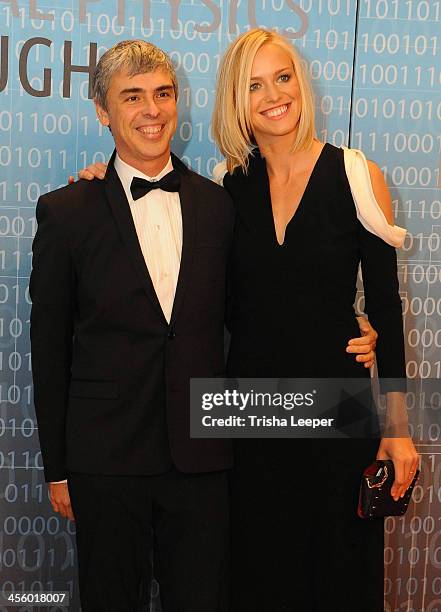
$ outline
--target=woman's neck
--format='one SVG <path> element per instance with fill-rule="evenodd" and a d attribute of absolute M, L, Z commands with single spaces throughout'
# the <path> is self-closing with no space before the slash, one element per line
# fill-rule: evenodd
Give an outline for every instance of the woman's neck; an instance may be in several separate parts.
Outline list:
<path fill-rule="evenodd" d="M 262 144 L 257 143 L 261 154 L 265 159 L 269 177 L 277 178 L 287 182 L 292 175 L 308 165 L 308 162 L 311 158 L 311 154 L 315 154 L 317 148 L 321 148 L 321 143 L 314 140 L 310 149 L 291 152 L 292 142 L 282 142 L 282 139 L 275 142 Z"/>

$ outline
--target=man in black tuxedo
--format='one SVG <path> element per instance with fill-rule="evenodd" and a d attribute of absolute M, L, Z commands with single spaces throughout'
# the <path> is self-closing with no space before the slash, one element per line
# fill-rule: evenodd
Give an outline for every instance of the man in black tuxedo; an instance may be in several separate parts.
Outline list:
<path fill-rule="evenodd" d="M 116 148 L 103 181 L 82 181 L 40 197 L 37 207 L 38 228 L 33 247 L 31 336 L 35 402 L 45 473 L 54 510 L 76 520 L 82 611 L 131 612 L 138 610 L 148 561 L 147 544 L 155 551 L 155 574 L 159 579 L 163 612 L 218 612 L 225 610 L 228 528 L 227 471 L 233 462 L 229 441 L 189 439 L 189 377 L 214 377 L 224 372 L 224 316 L 226 264 L 233 228 L 233 206 L 222 188 L 189 170 L 170 151 L 170 142 L 177 125 L 177 79 L 169 58 L 158 48 L 144 41 L 123 41 L 103 54 L 93 79 L 94 97 L 99 121 L 111 129 Z"/>

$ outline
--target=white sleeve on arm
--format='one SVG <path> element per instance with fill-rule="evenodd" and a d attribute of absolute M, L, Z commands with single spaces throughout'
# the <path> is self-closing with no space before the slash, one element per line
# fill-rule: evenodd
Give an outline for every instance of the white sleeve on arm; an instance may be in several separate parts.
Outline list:
<path fill-rule="evenodd" d="M 59 481 L 53 481 L 48 484 L 58 484 L 67 483 L 67 479 Z"/>
<path fill-rule="evenodd" d="M 406 234 L 406 230 L 398 226 L 389 224 L 382 210 L 375 197 L 373 190 L 367 161 L 362 151 L 355 149 L 349 149 L 342 146 L 344 153 L 344 160 L 346 173 L 349 183 L 356 208 L 358 218 L 362 225 L 370 232 L 381 238 L 388 244 L 396 248 L 402 247 Z"/>
<path fill-rule="evenodd" d="M 223 186 L 223 179 L 227 171 L 226 161 L 224 160 L 223 160 L 214 167 L 213 172 L 213 181 L 222 186 Z"/>

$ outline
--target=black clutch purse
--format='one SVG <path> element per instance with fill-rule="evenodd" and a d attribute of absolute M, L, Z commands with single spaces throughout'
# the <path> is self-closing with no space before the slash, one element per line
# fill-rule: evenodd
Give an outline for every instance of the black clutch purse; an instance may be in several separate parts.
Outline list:
<path fill-rule="evenodd" d="M 417 470 L 413 480 L 403 497 L 396 501 L 393 498 L 390 493 L 395 477 L 393 460 L 377 460 L 365 469 L 362 477 L 360 489 L 358 509 L 358 516 L 361 518 L 373 518 L 391 516 L 400 516 L 405 514 L 412 494 L 413 489 L 417 481 L 420 471 Z"/>

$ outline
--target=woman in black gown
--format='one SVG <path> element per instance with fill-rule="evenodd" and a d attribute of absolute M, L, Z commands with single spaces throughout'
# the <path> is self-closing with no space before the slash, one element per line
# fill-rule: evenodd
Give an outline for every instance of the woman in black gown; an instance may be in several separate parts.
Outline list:
<path fill-rule="evenodd" d="M 401 233 L 393 227 L 389 195 L 379 168 L 369 162 L 369 170 L 376 198 L 384 214 L 384 226 L 376 235 L 364 228 L 363 210 L 358 216 L 345 171 L 343 150 L 314 139 L 312 96 L 297 56 L 285 39 L 264 30 L 254 30 L 243 35 L 230 46 L 221 64 L 213 123 L 214 133 L 229 171 L 222 179 L 236 206 L 237 216 L 232 262 L 231 343 L 228 360 L 229 377 L 364 377 L 370 373 L 344 351 L 348 339 L 358 332 L 353 310 L 358 266 L 362 264 L 367 313 L 379 336 L 377 354 L 380 377 L 405 379 L 401 302 L 398 293 L 395 249 L 378 236 Z M 410 438 L 383 438 L 378 448 L 378 440 L 247 439 L 235 441 L 235 466 L 232 477 L 232 608 L 234 612 L 328 612 L 381 612 L 383 608 L 383 521 L 362 521 L 356 514 L 359 481 L 364 468 L 376 458 L 393 458 L 396 471 L 394 497 L 404 494 L 419 460 Z M 322 324 L 324 312 L 331 332 L 324 355 Z"/>

